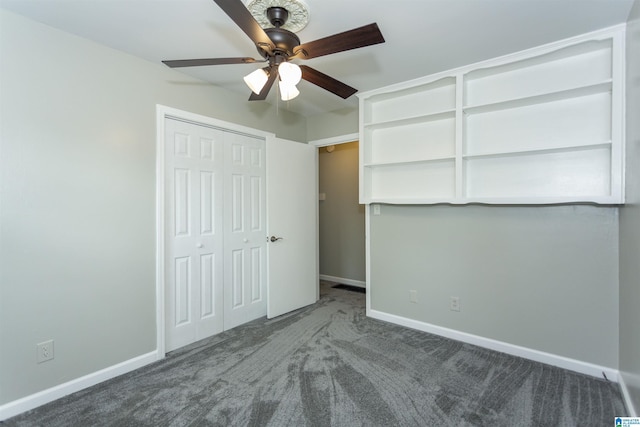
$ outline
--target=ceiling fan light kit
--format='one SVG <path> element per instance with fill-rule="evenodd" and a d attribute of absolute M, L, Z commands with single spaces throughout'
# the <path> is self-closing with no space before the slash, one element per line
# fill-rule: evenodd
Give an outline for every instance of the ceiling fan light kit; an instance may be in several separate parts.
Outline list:
<path fill-rule="evenodd" d="M 282 80 L 279 83 L 279 88 L 282 101 L 288 101 L 298 96 L 300 92 L 295 85 L 286 82 Z"/>
<path fill-rule="evenodd" d="M 314 84 L 345 99 L 357 92 L 356 89 L 308 66 L 299 66 L 288 61 L 295 59 L 305 60 L 385 42 L 377 24 L 371 24 L 303 44 L 295 33 L 306 26 L 309 16 L 308 8 L 299 0 L 251 0 L 246 5 L 240 0 L 214 0 L 217 5 L 228 15 L 253 42 L 262 58 L 269 64 L 266 68 L 258 69 L 243 78 L 252 91 L 249 100 L 265 100 L 272 86 L 278 78 L 281 97 L 285 101 L 295 98 L 299 93 L 296 85 L 302 79 Z M 182 67 L 229 64 L 257 63 L 253 58 L 242 57 L 240 58 L 216 58 L 162 61 L 171 68 Z"/>
<path fill-rule="evenodd" d="M 282 62 L 278 67 L 278 71 L 281 80 L 288 83 L 293 85 L 297 85 L 300 81 L 302 77 L 302 71 L 299 66 L 290 62 Z"/>
<path fill-rule="evenodd" d="M 249 74 L 244 77 L 244 80 L 247 85 L 255 94 L 259 94 L 264 86 L 268 80 L 268 76 L 267 72 L 263 69 L 258 69 Z"/>

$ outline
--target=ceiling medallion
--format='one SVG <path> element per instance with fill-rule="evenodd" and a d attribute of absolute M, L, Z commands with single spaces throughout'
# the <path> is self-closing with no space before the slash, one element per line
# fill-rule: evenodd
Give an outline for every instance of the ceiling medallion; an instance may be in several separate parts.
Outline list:
<path fill-rule="evenodd" d="M 288 11 L 288 18 L 285 24 L 281 28 L 295 33 L 301 30 L 307 25 L 309 17 L 308 6 L 299 0 L 249 0 L 246 6 L 256 20 L 262 28 L 274 28 L 267 16 L 267 9 L 273 7 L 282 7 Z"/>

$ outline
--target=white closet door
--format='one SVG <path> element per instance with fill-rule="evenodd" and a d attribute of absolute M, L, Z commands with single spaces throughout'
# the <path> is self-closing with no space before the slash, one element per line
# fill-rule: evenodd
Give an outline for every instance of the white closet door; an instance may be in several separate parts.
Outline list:
<path fill-rule="evenodd" d="M 225 260 L 224 283 L 224 330 L 229 329 L 246 322 L 266 315 L 266 234 L 265 153 L 265 140 L 232 133 L 225 133 L 225 188 L 224 209 L 224 246 Z"/>
<path fill-rule="evenodd" d="M 224 132 L 171 119 L 165 119 L 165 155 L 166 167 L 165 198 L 166 235 L 165 250 L 166 352 L 223 331 L 223 226 L 222 222 L 223 180 L 223 145 Z"/>

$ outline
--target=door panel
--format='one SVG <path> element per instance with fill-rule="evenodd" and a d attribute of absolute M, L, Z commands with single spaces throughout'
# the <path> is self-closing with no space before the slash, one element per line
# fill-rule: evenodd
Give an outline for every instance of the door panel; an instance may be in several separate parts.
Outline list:
<path fill-rule="evenodd" d="M 166 350 L 170 351 L 223 330 L 222 303 L 222 278 L 223 245 L 221 216 L 223 157 L 223 132 L 171 119 L 165 119 L 165 151 L 166 171 L 165 194 L 166 204 L 165 213 L 167 226 L 165 246 L 166 288 L 165 326 Z"/>
<path fill-rule="evenodd" d="M 201 186 L 200 184 L 201 194 L 200 198 L 201 202 L 200 227 L 202 235 L 211 235 L 214 233 L 215 207 L 215 182 L 216 174 L 213 172 L 203 171 L 201 174 Z"/>
<path fill-rule="evenodd" d="M 267 178 L 269 235 L 283 238 L 269 244 L 269 284 L 267 316 L 272 318 L 313 303 L 318 299 L 319 284 L 318 280 L 317 207 L 318 194 L 317 175 L 317 148 L 304 144 L 275 138 L 267 141 Z"/>
<path fill-rule="evenodd" d="M 201 285 L 201 293 L 200 291 L 201 299 L 201 315 L 203 319 L 215 315 L 215 286 L 216 284 L 214 279 L 215 275 L 215 254 L 205 254 L 200 256 L 201 275 L 200 273 Z"/>
<path fill-rule="evenodd" d="M 188 236 L 190 233 L 190 224 L 189 201 L 191 192 L 190 179 L 190 171 L 187 169 L 182 169 L 176 168 L 174 172 L 175 176 L 174 185 L 175 203 L 174 207 L 175 229 L 175 236 Z"/>
<path fill-rule="evenodd" d="M 190 257 L 182 257 L 180 258 L 175 258 L 175 316 L 176 318 L 175 325 L 178 326 L 186 324 L 191 321 L 191 305 L 190 300 L 191 296 L 190 265 Z"/>
<path fill-rule="evenodd" d="M 228 194 L 225 194 L 225 238 L 224 249 L 227 259 L 224 266 L 230 266 L 225 271 L 225 291 L 224 324 L 225 330 L 266 315 L 265 283 L 266 269 L 266 219 L 264 214 L 266 201 L 265 182 L 265 167 L 264 156 L 265 140 L 228 132 L 225 150 L 226 162 L 225 175 L 231 183 Z"/>
<path fill-rule="evenodd" d="M 264 285 L 263 276 L 263 268 L 265 257 L 263 248 L 255 247 L 250 249 L 250 257 L 251 263 L 250 267 L 251 279 L 250 281 L 251 285 L 251 302 L 255 303 L 260 301 L 264 301 L 263 296 Z"/>

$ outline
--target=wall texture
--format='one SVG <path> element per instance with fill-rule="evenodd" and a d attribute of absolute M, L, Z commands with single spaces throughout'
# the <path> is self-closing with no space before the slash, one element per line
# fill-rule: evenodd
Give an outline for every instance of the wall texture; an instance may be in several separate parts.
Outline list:
<path fill-rule="evenodd" d="M 594 364 L 617 369 L 618 354 L 618 217 L 616 208 L 581 206 L 527 207 L 458 206 L 397 206 L 383 205 L 379 216 L 371 215 L 371 309 Z M 461 312 L 449 311 L 450 296 L 460 297 Z M 418 303 L 410 303 L 409 290 L 416 290 Z"/>
<path fill-rule="evenodd" d="M 365 227 L 364 206 L 358 204 L 358 142 L 335 145 L 333 153 L 328 153 L 325 148 L 319 148 L 319 191 L 326 194 L 326 200 L 319 202 L 319 234 L 320 256 L 320 274 L 360 281 L 365 281 Z"/>
<path fill-rule="evenodd" d="M 620 369 L 623 380 L 627 387 L 636 414 L 640 413 L 640 241 L 640 54 L 640 0 L 636 0 L 629 16 L 626 42 L 627 56 L 627 98 L 626 169 L 626 205 L 620 209 Z"/>
<path fill-rule="evenodd" d="M 156 103 L 276 133 L 280 137 L 302 141 L 306 139 L 306 119 L 261 103 L 247 103 L 245 98 L 189 78 L 159 64 L 150 63 L 0 10 L 0 130 L 0 405 L 153 351 L 156 347 L 155 302 L 155 185 Z M 36 342 L 55 339 L 55 360 L 36 365 Z"/>
<path fill-rule="evenodd" d="M 324 114 L 315 115 L 308 118 L 307 129 L 307 141 L 311 141 L 350 134 L 358 132 L 359 121 L 358 108 L 345 109 L 334 111 Z"/>

